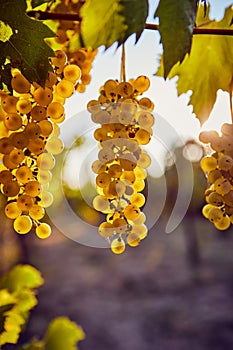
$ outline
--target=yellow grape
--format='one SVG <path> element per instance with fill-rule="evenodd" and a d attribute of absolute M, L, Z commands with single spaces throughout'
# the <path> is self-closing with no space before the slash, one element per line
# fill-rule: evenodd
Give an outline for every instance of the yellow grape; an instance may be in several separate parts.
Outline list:
<path fill-rule="evenodd" d="M 51 234 L 51 227 L 46 223 L 40 223 L 36 228 L 35 232 L 38 238 L 43 239 L 44 239 L 48 238 Z"/>
<path fill-rule="evenodd" d="M 102 237 L 107 238 L 111 237 L 114 233 L 114 227 L 112 223 L 106 222 L 104 222 L 100 224 L 99 229 L 99 233 Z"/>
<path fill-rule="evenodd" d="M 2 98 L 1 101 L 1 105 L 3 109 L 6 113 L 17 113 L 17 110 L 16 105 L 19 98 L 14 96 L 7 95 L 7 96 Z"/>
<path fill-rule="evenodd" d="M 230 193 L 231 187 L 232 187 L 230 182 L 226 179 L 222 177 L 222 178 L 217 179 L 214 183 L 214 187 L 215 191 L 221 195 L 224 195 L 228 193 L 229 191 Z"/>
<path fill-rule="evenodd" d="M 30 196 L 26 194 L 21 194 L 23 195 L 19 195 L 17 199 L 17 204 L 19 208 L 23 211 L 28 210 L 32 207 L 34 202 L 33 203 L 33 198 Z"/>
<path fill-rule="evenodd" d="M 228 215 L 223 216 L 220 220 L 217 221 L 214 221 L 214 226 L 219 230 L 225 230 L 229 228 L 231 223 L 231 221 Z"/>
<path fill-rule="evenodd" d="M 11 138 L 10 140 L 8 137 L 4 137 L 0 139 L 0 153 L 5 154 L 9 154 L 14 148 L 12 144 Z"/>
<path fill-rule="evenodd" d="M 1 184 L 5 184 L 13 180 L 13 176 L 11 172 L 12 171 L 7 170 L 4 170 L 0 171 L 0 182 Z"/>
<path fill-rule="evenodd" d="M 24 184 L 26 183 L 33 178 L 32 170 L 27 166 L 23 166 L 19 167 L 16 171 L 16 178 L 19 182 Z"/>
<path fill-rule="evenodd" d="M 7 204 L 5 208 L 5 214 L 8 218 L 12 219 L 16 219 L 17 217 L 21 215 L 22 211 L 18 206 L 16 202 L 11 202 Z"/>
<path fill-rule="evenodd" d="M 123 240 L 119 238 L 117 238 L 113 240 L 111 244 L 111 249 L 114 254 L 122 254 L 125 250 L 125 244 Z"/>
<path fill-rule="evenodd" d="M 3 193 L 8 197 L 13 197 L 17 196 L 20 190 L 20 187 L 17 181 L 13 180 L 10 181 L 4 184 L 3 189 Z"/>
<path fill-rule="evenodd" d="M 148 231 L 147 227 L 146 226 L 142 224 L 138 225 L 136 225 L 136 224 L 132 226 L 131 234 L 132 233 L 134 233 L 138 235 L 140 239 L 141 240 L 147 237 Z"/>
<path fill-rule="evenodd" d="M 138 234 L 136 233 L 130 233 L 128 234 L 126 239 L 129 246 L 134 247 L 135 247 L 139 245 L 141 239 L 140 238 Z"/>
<path fill-rule="evenodd" d="M 29 216 L 25 215 L 20 215 L 22 216 L 19 216 L 15 219 L 13 224 L 14 228 L 15 231 L 20 234 L 25 234 L 29 232 L 32 228 L 32 221 Z"/>
<path fill-rule="evenodd" d="M 26 136 L 29 140 L 38 138 L 40 136 L 41 130 L 39 125 L 35 122 L 32 122 L 27 124 L 24 130 Z"/>
<path fill-rule="evenodd" d="M 64 107 L 61 103 L 57 102 L 53 102 L 49 104 L 47 108 L 47 117 L 54 119 L 60 119 L 64 114 Z"/>
<path fill-rule="evenodd" d="M 37 204 L 33 204 L 30 208 L 29 211 L 29 215 L 32 219 L 36 220 L 40 220 L 44 217 L 45 213 L 45 211 L 43 207 Z"/>
<path fill-rule="evenodd" d="M 140 208 L 141 207 L 145 204 L 145 198 L 143 194 L 141 193 L 136 193 L 134 194 L 133 194 L 130 200 L 131 204 L 135 205 Z"/>
<path fill-rule="evenodd" d="M 110 208 L 108 200 L 105 197 L 98 195 L 93 199 L 93 206 L 95 210 L 103 212 L 107 212 L 111 211 Z"/>
<path fill-rule="evenodd" d="M 139 206 L 138 208 L 137 206 L 133 204 L 129 204 L 124 210 L 124 216 L 128 219 L 132 221 L 133 221 L 139 216 L 140 212 Z"/>
<path fill-rule="evenodd" d="M 200 165 L 203 171 L 205 172 L 209 172 L 215 170 L 217 167 L 218 163 L 216 158 L 212 156 L 205 156 L 207 157 L 203 157 L 200 163 Z"/>
<path fill-rule="evenodd" d="M 136 90 L 141 93 L 144 92 L 149 89 L 150 85 L 150 79 L 149 81 L 148 77 L 144 76 L 140 76 L 138 77 L 137 77 L 133 84 L 135 90 Z"/>
<path fill-rule="evenodd" d="M 63 141 L 57 137 L 50 137 L 46 143 L 45 149 L 50 153 L 56 155 L 60 154 L 63 151 L 64 147 Z"/>
<path fill-rule="evenodd" d="M 52 90 L 47 87 L 44 88 L 40 87 L 34 91 L 34 92 L 33 96 L 35 101 L 40 105 L 44 107 L 48 106 L 52 101 L 53 99 L 53 94 Z"/>
<path fill-rule="evenodd" d="M 75 88 L 74 89 L 74 85 L 71 81 L 64 79 L 63 79 L 57 84 L 56 89 L 56 93 L 60 96 L 64 98 L 68 98 L 71 97 L 74 92 Z"/>
<path fill-rule="evenodd" d="M 232 157 L 225 155 L 218 157 L 218 167 L 222 170 L 227 171 L 231 169 L 233 165 L 233 161 Z"/>
<path fill-rule="evenodd" d="M 50 170 L 54 168 L 55 164 L 55 160 L 52 154 L 50 153 L 43 153 L 39 155 L 37 159 L 37 166 L 42 170 Z"/>
<path fill-rule="evenodd" d="M 29 141 L 27 136 L 24 130 L 21 132 L 12 133 L 10 136 L 11 140 L 13 146 L 19 149 L 23 149 L 22 150 L 27 147 Z"/>
<path fill-rule="evenodd" d="M 40 134 L 45 137 L 47 137 L 51 135 L 53 131 L 53 125 L 49 120 L 45 119 L 40 121 L 39 121 L 38 125 L 40 129 Z"/>
<path fill-rule="evenodd" d="M 45 208 L 46 208 L 52 205 L 53 201 L 53 196 L 51 192 L 44 190 L 42 192 L 41 190 L 40 197 L 41 198 L 40 205 L 43 206 Z"/>
<path fill-rule="evenodd" d="M 20 115 L 15 113 L 11 113 L 13 114 L 7 114 L 7 115 L 4 120 L 4 124 L 7 129 L 11 131 L 15 131 L 21 128 L 22 126 L 22 119 Z"/>
<path fill-rule="evenodd" d="M 19 93 L 28 93 L 30 90 L 31 85 L 29 81 L 20 73 L 17 74 L 12 77 L 11 81 L 11 85 L 14 90 Z"/>
<path fill-rule="evenodd" d="M 213 222 L 215 223 L 216 222 L 222 219 L 223 217 L 223 212 L 221 211 L 222 210 L 216 207 L 213 207 L 208 210 L 208 219 Z"/>
<path fill-rule="evenodd" d="M 22 114 L 26 114 L 30 113 L 32 109 L 32 105 L 30 101 L 26 99 L 21 99 L 19 100 L 18 100 L 16 104 L 17 112 Z"/>
<path fill-rule="evenodd" d="M 32 120 L 39 121 L 44 120 L 46 117 L 46 108 L 39 105 L 37 105 L 33 107 L 30 114 L 32 118 Z M 48 109 L 49 107 L 52 104 L 49 104 Z"/>
<path fill-rule="evenodd" d="M 32 197 L 34 197 L 39 196 L 39 195 L 41 191 L 41 187 L 39 182 L 35 180 L 32 180 L 28 182 L 25 186 L 25 193 Z"/>
<path fill-rule="evenodd" d="M 111 181 L 111 177 L 108 173 L 102 172 L 104 173 L 100 173 L 96 178 L 96 185 L 102 188 L 109 186 L 109 185 Z"/>
<path fill-rule="evenodd" d="M 70 81 L 74 84 L 80 79 L 81 75 L 81 70 L 78 65 L 72 64 L 66 65 L 63 71 L 64 77 L 65 79 Z"/>

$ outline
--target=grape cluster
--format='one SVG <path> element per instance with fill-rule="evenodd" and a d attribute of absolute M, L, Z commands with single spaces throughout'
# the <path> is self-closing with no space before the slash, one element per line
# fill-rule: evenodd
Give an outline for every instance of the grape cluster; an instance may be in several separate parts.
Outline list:
<path fill-rule="evenodd" d="M 6 216 L 14 221 L 13 225 L 16 232 L 20 234 L 27 234 L 34 226 L 36 235 L 41 238 L 50 236 L 51 230 L 49 224 L 39 222 L 45 216 L 45 209 L 53 203 L 53 197 L 49 189 L 49 185 L 52 175 L 51 171 L 55 164 L 55 156 L 63 150 L 63 143 L 59 136 L 60 131 L 59 125 L 65 118 L 63 105 L 67 97 L 71 96 L 75 89 L 75 85 L 80 77 L 81 71 L 76 65 L 67 65 L 65 53 L 59 50 L 51 60 L 55 72 L 50 72 L 43 88 L 36 83 L 31 84 L 18 70 L 12 70 L 12 77 L 11 84 L 13 91 L 12 95 L 1 91 L 1 113 L 0 130 L 2 130 L 0 141 L 0 153 L 2 161 L 0 168 L 0 190 L 7 199 L 5 210 Z"/>
<path fill-rule="evenodd" d="M 76 86 L 76 90 L 81 93 L 85 92 L 86 86 L 91 82 L 91 77 L 90 72 L 92 68 L 92 64 L 97 53 L 97 50 L 93 50 L 85 48 L 76 49 L 78 40 L 78 36 L 80 33 L 80 22 L 78 21 L 64 20 L 56 20 L 57 24 L 56 29 L 56 35 L 55 39 L 47 39 L 47 43 L 53 47 L 59 46 L 67 55 L 69 63 L 77 65 L 81 70 L 81 79 Z M 51 10 L 56 13 L 75 14 L 79 14 L 80 10 L 84 4 L 86 0 L 61 0 L 59 3 L 51 6 Z"/>
<path fill-rule="evenodd" d="M 202 212 L 204 217 L 210 220 L 218 230 L 227 230 L 233 222 L 233 124 L 224 123 L 221 128 L 221 135 L 216 131 L 205 131 L 201 132 L 199 137 L 200 141 L 206 144 L 209 144 L 212 150 L 212 154 L 204 157 L 202 159 L 200 164 L 208 179 L 209 187 L 205 192 L 206 200 L 207 204 L 203 208 Z"/>
<path fill-rule="evenodd" d="M 97 195 L 93 201 L 93 205 L 96 210 L 100 211 L 106 215 L 106 221 L 102 222 L 99 227 L 99 234 L 110 242 L 112 251 L 117 254 L 122 253 L 125 249 L 125 243 L 135 248 L 147 235 L 147 227 L 144 225 L 146 218 L 140 208 L 144 206 L 145 202 L 145 197 L 141 192 L 145 186 L 145 181 L 147 174 L 145 169 L 150 165 L 151 161 L 150 157 L 147 152 L 140 147 L 149 143 L 152 135 L 152 127 L 154 123 L 154 117 L 152 111 L 154 107 L 153 103 L 150 99 L 145 97 L 141 98 L 141 94 L 149 88 L 150 84 L 150 80 L 145 76 L 139 76 L 137 79 L 126 82 L 119 82 L 111 79 L 105 82 L 104 86 L 100 90 L 100 94 L 98 100 L 91 100 L 87 106 L 93 122 L 100 124 L 100 127 L 95 130 L 94 135 L 95 139 L 99 142 L 100 149 L 98 155 L 98 159 L 92 165 L 92 169 L 96 176 Z"/>

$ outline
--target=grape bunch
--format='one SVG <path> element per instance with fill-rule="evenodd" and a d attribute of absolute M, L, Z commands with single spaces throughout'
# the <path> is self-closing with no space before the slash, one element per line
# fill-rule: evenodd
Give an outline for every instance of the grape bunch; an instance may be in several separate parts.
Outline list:
<path fill-rule="evenodd" d="M 85 92 L 86 86 L 90 83 L 91 79 L 90 72 L 92 68 L 92 64 L 97 53 L 97 50 L 94 50 L 86 48 L 81 48 L 77 49 L 78 36 L 80 32 L 80 22 L 78 21 L 64 20 L 56 20 L 57 24 L 56 29 L 56 35 L 55 39 L 47 39 L 47 43 L 53 47 L 59 46 L 60 49 L 67 53 L 68 61 L 71 64 L 79 65 L 78 66 L 81 70 L 81 79 L 76 86 L 76 90 L 81 93 Z M 51 10 L 56 13 L 75 14 L 79 15 L 81 9 L 85 2 L 85 0 L 61 0 L 60 2 L 55 4 L 56 5 L 51 5 Z"/>
<path fill-rule="evenodd" d="M 13 220 L 13 226 L 15 231 L 20 234 L 27 234 L 33 227 L 38 238 L 46 238 L 52 233 L 49 225 L 40 221 L 45 216 L 45 209 L 53 203 L 53 197 L 49 189 L 49 185 L 52 175 L 51 171 L 55 164 L 55 156 L 63 150 L 63 143 L 59 136 L 60 131 L 59 124 L 65 119 L 64 106 L 65 100 L 72 95 L 75 90 L 75 86 L 81 75 L 80 69 L 75 65 L 68 65 L 65 52 L 57 51 L 55 57 L 50 58 L 55 72 L 50 72 L 43 88 L 36 83 L 31 84 L 18 70 L 12 69 L 11 85 L 14 93 L 7 93 L 1 90 L 1 109 L 0 128 L 1 132 L 0 145 L 0 153 L 2 162 L 0 166 L 0 190 L 7 199 L 5 210 L 6 216 Z"/>
<path fill-rule="evenodd" d="M 205 172 L 209 185 L 208 189 L 205 191 L 205 195 L 207 204 L 203 208 L 202 212 L 204 217 L 214 224 L 215 227 L 219 230 L 227 230 L 233 222 L 233 124 L 224 123 L 221 128 L 221 135 L 216 131 L 205 131 L 201 132 L 199 138 L 201 142 L 207 144 L 211 147 L 212 153 L 202 158 L 200 165 L 203 171 Z"/>
<path fill-rule="evenodd" d="M 145 198 L 142 192 L 145 186 L 145 181 L 147 174 L 145 169 L 150 165 L 151 161 L 150 157 L 146 151 L 141 146 L 148 144 L 152 135 L 152 127 L 154 123 L 154 117 L 152 113 L 154 106 L 153 102 L 148 98 L 140 96 L 150 87 L 150 80 L 145 76 L 140 76 L 127 82 L 120 82 L 111 79 L 106 81 L 104 85 L 100 90 L 100 94 L 97 100 L 91 100 L 87 106 L 88 110 L 91 114 L 92 121 L 101 125 L 94 131 L 94 138 L 98 141 L 99 147 L 98 160 L 94 161 L 92 165 L 93 172 L 96 173 L 96 186 L 98 195 L 93 199 L 93 207 L 106 215 L 106 221 L 102 222 L 99 227 L 99 234 L 110 242 L 112 252 L 118 254 L 124 253 L 126 242 L 129 246 L 136 247 L 147 235 L 147 228 L 144 223 L 146 219 L 145 215 L 141 210 L 145 203 Z"/>

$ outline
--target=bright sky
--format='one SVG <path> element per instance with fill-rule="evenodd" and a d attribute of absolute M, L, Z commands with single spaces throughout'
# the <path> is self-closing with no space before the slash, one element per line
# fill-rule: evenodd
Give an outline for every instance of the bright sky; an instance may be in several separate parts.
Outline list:
<path fill-rule="evenodd" d="M 140 75 L 147 75 L 151 81 L 151 86 L 149 91 L 144 94 L 154 100 L 156 113 L 160 116 L 155 124 L 154 128 L 156 137 L 161 131 L 167 133 L 168 143 L 170 138 L 176 134 L 181 136 L 197 138 L 200 131 L 200 123 L 192 112 L 192 107 L 188 105 L 188 95 L 183 95 L 178 98 L 175 86 L 175 81 L 164 81 L 163 78 L 153 76 L 157 69 L 160 55 L 162 48 L 159 42 L 160 38 L 158 32 L 145 29 L 139 41 L 135 46 L 135 40 L 134 35 L 127 40 L 126 47 L 126 79 L 135 78 Z M 77 115 L 77 128 L 83 116 L 80 112 L 85 110 L 86 105 L 89 100 L 97 98 L 99 87 L 108 79 L 120 79 L 120 70 L 121 48 L 116 50 L 116 45 L 105 51 L 101 47 L 95 60 L 93 69 L 91 73 L 92 77 L 91 83 L 84 94 L 75 94 L 67 103 L 66 108 L 68 118 Z M 208 122 L 207 121 L 201 129 L 220 129 L 224 117 L 224 122 L 230 121 L 229 95 L 219 91 L 217 101 Z M 210 16 L 219 20 L 223 17 L 224 9 L 228 6 L 233 5 L 232 1 L 228 0 L 210 0 L 211 8 Z M 147 22 L 154 22 L 153 15 L 157 6 L 158 1 L 150 0 L 151 5 L 150 12 Z M 163 150 L 163 145 L 155 140 L 156 147 L 160 150 L 166 151 L 169 146 L 167 144 Z M 166 130 L 159 120 L 164 120 L 168 122 L 168 126 Z M 156 164 L 157 169 L 163 165 Z"/>

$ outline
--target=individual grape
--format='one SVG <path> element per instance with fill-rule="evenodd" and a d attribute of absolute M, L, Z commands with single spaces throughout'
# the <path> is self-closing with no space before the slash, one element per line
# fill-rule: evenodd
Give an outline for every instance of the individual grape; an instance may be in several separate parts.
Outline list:
<path fill-rule="evenodd" d="M 216 158 L 212 156 L 206 156 L 201 159 L 200 165 L 203 171 L 205 172 L 209 172 L 215 170 L 217 167 L 218 163 Z"/>
<path fill-rule="evenodd" d="M 22 94 L 23 93 L 28 93 L 30 90 L 31 85 L 29 81 L 20 73 L 18 73 L 14 75 L 11 80 L 11 85 L 13 89 L 17 92 Z"/>
<path fill-rule="evenodd" d="M 149 132 L 147 130 L 143 129 L 139 129 L 136 133 L 135 138 L 138 142 L 139 144 L 144 145 L 148 144 L 150 142 L 151 136 Z"/>
<path fill-rule="evenodd" d="M 92 165 L 92 171 L 97 174 L 99 174 L 108 170 L 108 167 L 99 160 L 97 160 L 93 162 Z"/>
<path fill-rule="evenodd" d="M 44 151 L 45 147 L 45 142 L 40 138 L 34 138 L 36 139 L 31 139 L 28 144 L 27 147 L 30 152 L 36 155 L 39 155 Z"/>
<path fill-rule="evenodd" d="M 125 209 L 124 212 L 124 216 L 128 219 L 132 221 L 133 221 L 137 218 L 140 213 L 140 210 L 138 206 L 137 208 L 137 206 L 133 204 L 129 204 Z"/>
<path fill-rule="evenodd" d="M 5 154 L 2 159 L 2 162 L 5 167 L 12 170 L 16 168 L 18 166 L 13 162 L 11 160 L 9 154 Z"/>
<path fill-rule="evenodd" d="M 147 237 L 148 231 L 147 227 L 144 225 L 136 225 L 136 224 L 132 226 L 131 234 L 133 234 L 133 233 L 138 235 L 140 239 L 141 240 L 142 240 Z"/>
<path fill-rule="evenodd" d="M 37 237 L 41 239 L 45 239 L 49 237 L 51 234 L 51 226 L 50 228 L 49 224 L 45 223 L 40 223 L 36 228 L 35 232 Z"/>
<path fill-rule="evenodd" d="M 150 85 L 150 81 L 148 77 L 144 76 L 141 76 L 137 77 L 133 84 L 135 90 L 136 90 L 140 93 L 142 93 L 149 89 Z"/>
<path fill-rule="evenodd" d="M 125 245 L 124 241 L 120 238 L 117 238 L 113 240 L 111 244 L 111 249 L 114 254 L 122 254 L 125 250 Z"/>
<path fill-rule="evenodd" d="M 222 170 L 226 171 L 230 170 L 233 165 L 233 161 L 232 157 L 225 155 L 218 157 L 218 167 Z"/>
<path fill-rule="evenodd" d="M 126 239 L 129 246 L 134 247 L 138 246 L 141 240 L 138 234 L 136 233 L 130 233 L 128 234 Z"/>
<path fill-rule="evenodd" d="M 62 140 L 56 137 L 51 137 L 47 140 L 46 145 L 45 149 L 48 151 L 48 152 L 53 154 L 56 155 L 60 154 L 63 150 L 64 149 L 64 145 Z"/>
<path fill-rule="evenodd" d="M 110 209 L 109 203 L 107 199 L 108 198 L 103 197 L 99 195 L 97 195 L 93 200 L 93 206 L 95 210 L 103 212 L 108 212 Z"/>
<path fill-rule="evenodd" d="M 140 213 L 134 221 L 133 219 L 133 224 L 136 225 L 141 225 L 145 223 L 146 219 L 146 217 L 144 213 L 142 212 L 140 212 Z"/>
<path fill-rule="evenodd" d="M 47 117 L 51 118 L 57 120 L 55 119 L 60 119 L 64 114 L 64 106 L 61 104 L 57 102 L 53 102 L 49 104 L 47 108 Z"/>
<path fill-rule="evenodd" d="M 52 65 L 54 65 L 54 66 L 59 68 L 60 67 L 66 66 L 65 65 L 67 61 L 67 57 L 65 52 L 61 50 L 56 50 L 55 53 L 56 56 L 50 58 Z"/>
<path fill-rule="evenodd" d="M 13 180 L 10 181 L 4 184 L 3 189 L 3 193 L 8 197 L 13 197 L 17 196 L 20 190 L 20 187 L 17 181 Z"/>
<path fill-rule="evenodd" d="M 109 186 L 109 185 L 111 181 L 111 177 L 108 173 L 102 172 L 104 173 L 100 173 L 96 178 L 96 182 L 97 186 L 101 187 L 102 188 Z"/>
<path fill-rule="evenodd" d="M 211 204 L 206 204 L 202 209 L 202 213 L 204 217 L 208 219 L 209 210 L 213 208 L 215 208 L 215 206 Z"/>
<path fill-rule="evenodd" d="M 223 201 L 225 202 L 225 206 L 226 205 L 233 207 L 233 190 L 230 191 L 226 194 L 223 196 Z"/>
<path fill-rule="evenodd" d="M 44 217 L 45 213 L 45 211 L 43 207 L 37 204 L 34 204 L 30 207 L 29 212 L 29 216 L 34 220 L 40 220 Z"/>
<path fill-rule="evenodd" d="M 130 154 L 125 154 L 123 158 L 122 156 L 120 159 L 120 164 L 123 169 L 127 171 L 131 171 L 132 170 L 136 167 L 137 163 L 137 161 L 134 155 Z"/>
<path fill-rule="evenodd" d="M 32 123 L 28 123 L 25 127 L 24 132 L 26 136 L 29 140 L 38 138 L 40 136 L 41 130 L 39 124 L 35 122 L 30 122 Z"/>
<path fill-rule="evenodd" d="M 16 202 L 11 202 L 7 204 L 5 208 L 5 214 L 8 218 L 12 219 L 16 219 L 17 217 L 21 215 L 22 211 L 18 206 Z"/>
<path fill-rule="evenodd" d="M 23 195 L 19 195 L 17 199 L 17 206 L 23 211 L 29 210 L 33 205 L 34 204 L 33 199 L 32 197 L 26 194 L 21 194 Z"/>
<path fill-rule="evenodd" d="M 31 102 L 27 99 L 21 99 L 17 101 L 16 106 L 17 112 L 22 114 L 26 114 L 30 113 L 32 109 L 32 106 Z"/>
<path fill-rule="evenodd" d="M 33 178 L 32 170 L 27 166 L 24 166 L 24 165 L 20 167 L 16 170 L 16 175 L 15 173 L 16 178 L 20 183 L 25 184 L 30 180 Z"/>
<path fill-rule="evenodd" d="M 128 229 L 128 225 L 126 220 L 120 217 L 113 220 L 113 225 L 115 232 L 119 234 L 120 235 L 126 233 L 126 232 Z"/>
<path fill-rule="evenodd" d="M 149 155 L 148 155 L 146 151 L 142 151 L 139 156 L 138 160 L 137 161 L 137 165 L 140 167 L 144 168 L 144 169 L 149 167 L 151 163 L 151 159 Z"/>
<path fill-rule="evenodd" d="M 52 177 L 52 173 L 48 170 L 39 169 L 37 178 L 38 178 L 39 183 L 43 185 L 49 183 L 51 181 Z"/>
<path fill-rule="evenodd" d="M 218 179 L 222 177 L 222 174 L 220 170 L 219 169 L 215 169 L 215 170 L 210 171 L 208 174 L 207 178 L 209 183 L 212 184 Z"/>
<path fill-rule="evenodd" d="M 40 134 L 45 137 L 49 137 L 52 134 L 53 130 L 53 124 L 48 120 L 47 119 L 39 121 L 38 125 L 40 129 Z"/>
<path fill-rule="evenodd" d="M 231 183 L 226 179 L 222 177 L 222 178 L 217 179 L 214 183 L 214 187 L 215 191 L 221 195 L 224 195 L 228 193 L 229 191 L 230 193 L 231 187 Z"/>
<path fill-rule="evenodd" d="M 69 81 L 71 81 L 74 85 L 80 79 L 81 75 L 81 70 L 78 65 L 72 64 L 68 64 L 70 65 L 65 66 L 64 71 L 63 69 L 64 78 Z"/>
<path fill-rule="evenodd" d="M 33 95 L 34 99 L 37 103 L 43 107 L 45 107 L 49 105 L 52 102 L 53 98 L 53 94 L 52 90 L 47 87 L 44 88 L 40 87 L 35 90 Z"/>
<path fill-rule="evenodd" d="M 9 160 L 16 165 L 15 166 L 15 167 L 22 163 L 25 157 L 25 156 L 22 150 L 18 149 L 13 149 L 9 154 Z"/>
<path fill-rule="evenodd" d="M 216 221 L 214 221 L 214 226 L 219 230 L 225 230 L 229 228 L 231 223 L 230 219 L 228 215 L 223 216 L 220 220 Z"/>
<path fill-rule="evenodd" d="M 116 92 L 118 96 L 119 95 L 125 97 L 130 97 L 133 93 L 133 87 L 130 83 L 126 82 L 122 82 L 120 83 L 117 86 Z"/>
<path fill-rule="evenodd" d="M 11 138 L 10 140 L 8 137 L 4 137 L 0 139 L 0 153 L 5 154 L 9 154 L 14 148 L 12 144 Z"/>
<path fill-rule="evenodd" d="M 144 109 L 148 110 L 152 111 L 154 108 L 154 103 L 148 98 L 144 97 L 140 99 L 138 103 L 140 104 L 138 105 L 142 108 L 146 108 Z M 154 124 L 154 121 L 153 122 Z"/>
<path fill-rule="evenodd" d="M 111 237 L 114 233 L 114 227 L 112 223 L 106 222 L 102 222 L 99 227 L 99 233 L 102 237 L 107 238 Z"/>
<path fill-rule="evenodd" d="M 45 208 L 46 208 L 52 205 L 53 201 L 53 196 L 51 192 L 44 190 L 42 192 L 41 190 L 40 197 L 41 198 L 40 205 L 43 206 Z"/>
<path fill-rule="evenodd" d="M 199 134 L 199 140 L 202 142 L 206 144 L 212 142 L 216 139 L 218 139 L 219 136 L 217 131 L 212 130 L 210 131 L 204 131 Z"/>
<path fill-rule="evenodd" d="M 216 192 L 212 192 L 207 198 L 208 203 L 218 207 L 223 205 L 224 203 L 223 197 L 218 193 Z"/>
<path fill-rule="evenodd" d="M 68 98 L 71 97 L 74 92 L 75 88 L 74 89 L 74 85 L 71 81 L 64 79 L 63 79 L 57 84 L 56 89 L 56 93 L 60 96 L 64 98 Z"/>
<path fill-rule="evenodd" d="M 140 192 L 145 188 L 145 184 L 144 180 L 137 180 L 133 183 L 132 187 L 134 188 L 135 192 Z"/>
<path fill-rule="evenodd" d="M 141 128 L 143 128 L 152 127 L 154 123 L 155 120 L 153 115 L 150 113 L 146 111 L 147 112 L 140 112 L 137 118 L 138 118 L 138 123 Z"/>
<path fill-rule="evenodd" d="M 52 154 L 48 153 L 43 153 L 39 155 L 37 159 L 37 165 L 40 169 L 41 170 L 50 170 L 54 168 L 55 164 L 55 160 Z"/>
<path fill-rule="evenodd" d="M 10 136 L 11 141 L 13 146 L 17 148 L 18 149 L 22 149 L 22 150 L 26 148 L 28 144 L 28 137 L 24 130 L 21 132 L 12 133 Z"/>
<path fill-rule="evenodd" d="M 39 182 L 35 180 L 32 180 L 28 182 L 25 186 L 25 193 L 32 197 L 34 197 L 39 196 L 39 195 L 41 191 L 41 187 Z"/>
<path fill-rule="evenodd" d="M 19 98 L 14 96 L 8 95 L 1 99 L 1 105 L 3 109 L 6 113 L 17 113 L 17 109 L 16 105 Z"/>
<path fill-rule="evenodd" d="M 226 151 L 232 151 L 233 149 L 233 140 L 232 136 L 228 135 L 227 135 L 223 138 L 222 139 L 222 149 Z"/>
<path fill-rule="evenodd" d="M 13 176 L 11 172 L 12 171 L 7 170 L 4 170 L 0 171 L 0 182 L 1 184 L 5 184 L 13 180 Z"/>
<path fill-rule="evenodd" d="M 115 164 L 110 165 L 109 169 L 108 170 L 108 174 L 113 178 L 119 178 L 122 174 L 122 167 L 118 164 L 115 163 Z"/>
<path fill-rule="evenodd" d="M 106 81 L 104 85 L 104 89 L 106 96 L 110 101 L 115 99 L 117 94 L 117 87 L 118 85 L 117 81 L 113 80 L 114 79 L 110 79 Z"/>
<path fill-rule="evenodd" d="M 213 222 L 215 223 L 216 222 L 222 219 L 223 217 L 223 212 L 221 211 L 222 210 L 216 207 L 213 207 L 208 210 L 208 219 Z"/>
<path fill-rule="evenodd" d="M 115 155 L 113 151 L 114 150 L 112 150 L 108 148 L 104 149 L 103 149 L 99 151 L 98 156 L 99 160 L 103 163 L 110 163 L 115 159 Z"/>
<path fill-rule="evenodd" d="M 225 135 L 233 136 L 233 124 L 225 123 L 221 126 L 221 132 Z"/>
<path fill-rule="evenodd" d="M 13 114 L 7 114 L 7 115 L 4 120 L 4 124 L 7 129 L 11 131 L 15 131 L 21 128 L 22 126 L 22 120 L 21 116 L 15 113 L 11 113 Z"/>
<path fill-rule="evenodd" d="M 126 171 L 126 170 L 122 173 L 122 177 L 121 178 L 128 181 L 131 184 L 135 182 L 136 178 L 134 171 Z"/>
<path fill-rule="evenodd" d="M 36 121 L 40 121 L 45 119 L 46 117 L 46 108 L 39 105 L 37 105 L 33 107 L 30 114 L 32 119 L 32 120 Z M 50 103 L 48 107 L 49 109 L 50 104 L 51 105 Z M 48 113 L 48 109 L 47 108 L 47 110 Z"/>
<path fill-rule="evenodd" d="M 29 233 L 32 228 L 32 221 L 29 216 L 25 215 L 20 215 L 22 216 L 19 216 L 15 219 L 13 224 L 14 228 L 15 231 L 20 234 L 24 234 Z"/>
<path fill-rule="evenodd" d="M 133 194 L 130 200 L 131 204 L 135 205 L 140 208 L 141 207 L 145 204 L 145 198 L 143 194 L 141 193 L 136 193 L 134 194 Z"/>

